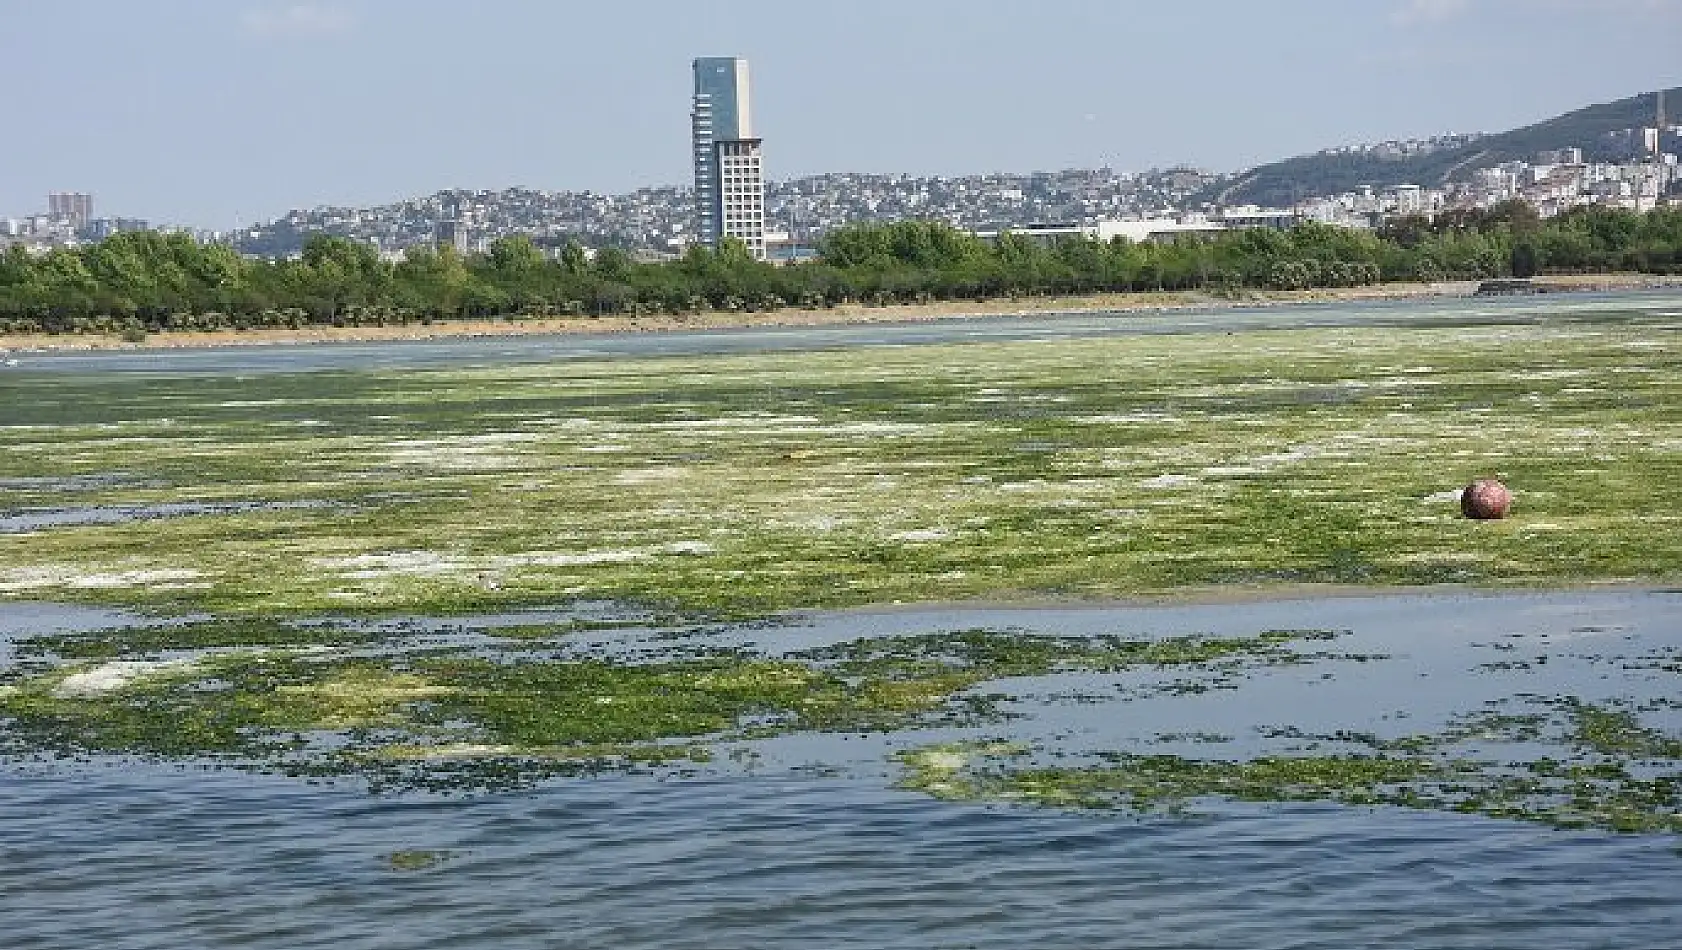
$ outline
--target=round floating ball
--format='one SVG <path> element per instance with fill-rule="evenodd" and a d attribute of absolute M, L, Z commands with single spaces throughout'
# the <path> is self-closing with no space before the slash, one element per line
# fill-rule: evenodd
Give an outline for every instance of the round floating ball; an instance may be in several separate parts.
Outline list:
<path fill-rule="evenodd" d="M 1491 520 L 1504 518 L 1508 514 L 1512 499 L 1511 493 L 1503 483 L 1494 479 L 1478 479 L 1464 489 L 1461 496 L 1461 508 L 1465 517 L 1478 520 Z"/>

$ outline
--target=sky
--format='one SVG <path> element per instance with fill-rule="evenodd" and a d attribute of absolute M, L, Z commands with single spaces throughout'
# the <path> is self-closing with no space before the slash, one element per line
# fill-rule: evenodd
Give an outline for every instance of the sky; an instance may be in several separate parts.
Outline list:
<path fill-rule="evenodd" d="M 1465 131 L 1502 131 L 1582 106 L 1682 83 L 1682 0 L 833 0 L 823 3 L 704 0 L 0 0 L 0 217 L 44 212 L 47 191 L 91 191 L 97 212 L 222 230 L 318 205 L 367 206 L 452 188 L 525 187 L 615 193 L 688 181 L 690 61 L 700 55 L 746 56 L 752 65 L 754 117 L 771 179 L 835 171 L 950 175 L 1103 166 L 1129 171 L 1184 163 L 1223 172 L 1340 144 Z"/>

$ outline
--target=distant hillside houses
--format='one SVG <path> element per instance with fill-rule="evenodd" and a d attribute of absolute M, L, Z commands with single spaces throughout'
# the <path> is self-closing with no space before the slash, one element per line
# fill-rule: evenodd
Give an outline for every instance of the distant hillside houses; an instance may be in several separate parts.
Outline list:
<path fill-rule="evenodd" d="M 1256 204 L 1286 207 L 1308 206 L 1313 214 L 1350 220 L 1374 213 L 1373 202 L 1405 202 L 1409 196 L 1390 191 L 1409 184 L 1420 186 L 1428 206 L 1439 197 L 1450 207 L 1474 207 L 1499 190 L 1473 177 L 1482 170 L 1537 165 L 1636 166 L 1655 163 L 1653 155 L 1682 153 L 1673 115 L 1676 104 L 1682 104 L 1682 89 L 1672 89 L 1591 105 L 1509 131 L 1328 149 L 1254 167 L 1217 182 L 1193 199 L 1193 204 Z M 1512 197 L 1536 201 L 1544 212 L 1585 202 L 1637 207 L 1642 196 L 1637 172 L 1628 170 L 1616 173 L 1589 172 L 1590 186 L 1615 178 L 1632 182 L 1631 195 L 1607 194 L 1591 186 L 1574 194 L 1545 194 L 1535 190 L 1533 183 L 1520 186 Z M 1375 198 L 1364 196 L 1370 187 Z"/>
<path fill-rule="evenodd" d="M 1432 189 L 1409 183 L 1381 188 L 1366 185 L 1354 191 L 1304 201 L 1296 209 L 1307 219 L 1355 227 L 1375 226 L 1389 215 L 1435 214 L 1449 210 L 1486 209 L 1506 201 L 1519 200 L 1531 205 L 1545 218 L 1579 207 L 1598 206 L 1641 212 L 1677 202 L 1682 196 L 1682 172 L 1675 153 L 1664 153 L 1659 161 L 1636 161 L 1618 164 L 1582 161 L 1582 149 L 1570 148 L 1539 153 L 1535 162 L 1506 162 L 1471 172 L 1468 179 Z"/>
<path fill-rule="evenodd" d="M 1353 155 L 1364 155 L 1391 161 L 1426 155 L 1443 150 L 1459 149 L 1483 137 L 1483 133 L 1463 133 L 1435 136 L 1423 139 L 1388 140 L 1383 142 L 1340 146 L 1321 150 L 1318 154 L 1326 156 Z"/>
<path fill-rule="evenodd" d="M 44 255 L 58 248 L 71 248 L 102 241 L 111 236 L 126 232 L 151 231 L 188 234 L 201 243 L 223 242 L 227 237 L 219 232 L 176 226 L 155 226 L 144 220 L 127 218 L 96 219 L 81 228 L 46 216 L 32 216 L 21 219 L 0 218 L 0 252 L 17 245 L 33 255 Z"/>
<path fill-rule="evenodd" d="M 1123 173 L 1106 168 L 943 177 L 835 172 L 766 183 L 766 253 L 774 261 L 812 258 L 824 235 L 843 225 L 916 219 L 937 221 L 984 236 L 1012 232 L 1045 241 L 1076 234 L 1108 240 L 1163 241 L 1201 232 L 1246 227 L 1287 227 L 1304 220 L 1355 228 L 1376 227 L 1389 217 L 1486 208 L 1518 199 L 1548 217 L 1585 205 L 1641 211 L 1682 201 L 1682 126 L 1657 118 L 1666 113 L 1653 93 L 1588 107 L 1509 132 L 1446 135 L 1331 148 L 1227 175 L 1183 167 Z M 695 241 L 695 199 L 690 188 L 665 186 L 616 195 L 531 189 L 452 190 L 369 208 L 328 207 L 298 210 L 227 236 L 194 231 L 200 240 L 226 240 L 250 257 L 295 257 L 313 234 L 339 236 L 371 245 L 386 259 L 399 260 L 412 248 L 447 244 L 466 254 L 483 251 L 500 238 L 521 234 L 552 255 L 574 241 L 590 249 L 615 247 L 647 260 L 676 257 Z M 145 221 L 92 217 L 91 195 L 50 195 L 48 213 L 0 219 L 0 248 L 17 243 L 37 253 L 149 227 Z M 1682 88 L 1670 100 L 1682 107 Z"/>
<path fill-rule="evenodd" d="M 833 173 L 766 184 L 767 256 L 777 261 L 810 259 L 824 234 L 842 225 L 915 219 L 935 220 L 985 236 L 1011 231 L 1049 241 L 1063 234 L 1157 242 L 1198 232 L 1243 227 L 1286 227 L 1303 220 L 1361 229 L 1379 226 L 1387 217 L 1489 207 L 1513 199 L 1529 202 L 1545 217 L 1585 204 L 1644 211 L 1676 199 L 1682 187 L 1675 154 L 1681 128 L 1644 141 L 1648 158 L 1616 162 L 1587 159 L 1607 152 L 1607 142 L 1540 150 L 1528 158 L 1479 167 L 1480 143 L 1502 137 L 1464 134 L 1354 146 L 1321 154 L 1346 155 L 1364 169 L 1391 156 L 1403 164 L 1465 153 L 1438 181 L 1361 183 L 1323 195 L 1297 189 L 1289 201 L 1243 202 L 1246 178 L 1181 167 L 1126 174 L 1106 168 L 954 177 Z M 690 189 L 664 186 L 618 195 L 521 189 L 447 192 L 375 208 L 301 210 L 243 233 L 236 244 L 254 256 L 295 255 L 310 234 L 325 233 L 373 243 L 386 257 L 399 258 L 408 248 L 434 243 L 441 218 L 452 214 L 452 243 L 466 251 L 482 250 L 500 237 L 524 233 L 552 254 L 572 240 L 591 248 L 617 246 L 647 260 L 677 257 L 694 240 L 694 204 Z M 1671 147 L 1657 163 L 1650 158 L 1653 144 Z"/>
<path fill-rule="evenodd" d="M 956 177 L 835 173 L 767 183 L 766 220 L 786 260 L 806 255 L 823 234 L 839 226 L 861 222 L 933 219 L 973 232 L 1027 226 L 1049 221 L 1091 224 L 1099 221 L 1161 217 L 1180 212 L 1190 197 L 1220 177 L 1197 169 L 1175 168 L 1128 174 L 1102 168 L 1019 174 L 1002 173 Z M 325 208 L 297 211 L 240 233 L 235 244 L 252 256 L 286 256 L 298 253 L 310 234 L 331 234 L 371 243 L 390 257 L 435 240 L 437 223 L 446 216 L 464 228 L 468 250 L 482 249 L 500 237 L 523 233 L 551 250 L 575 239 L 588 247 L 615 246 L 653 257 L 678 254 L 693 240 L 695 210 L 690 188 L 645 188 L 625 195 L 510 189 L 499 191 L 451 191 L 369 209 Z"/>
<path fill-rule="evenodd" d="M 1094 221 L 1090 223 L 1039 224 L 975 232 L 984 240 L 994 240 L 1005 231 L 1044 244 L 1052 244 L 1064 238 L 1083 238 L 1109 242 L 1119 238 L 1134 243 L 1167 243 L 1185 237 L 1244 228 L 1288 229 L 1307 219 L 1301 212 L 1290 209 L 1271 209 L 1252 206 L 1242 206 L 1209 212 L 1194 211 L 1156 217 Z"/>

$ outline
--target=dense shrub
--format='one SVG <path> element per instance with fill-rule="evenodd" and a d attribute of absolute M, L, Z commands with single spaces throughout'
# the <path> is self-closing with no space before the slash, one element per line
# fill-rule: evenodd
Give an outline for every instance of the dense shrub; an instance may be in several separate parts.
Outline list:
<path fill-rule="evenodd" d="M 315 236 L 295 261 L 246 260 L 224 245 L 202 245 L 185 236 L 142 232 L 117 235 L 101 243 L 34 256 L 15 246 L 0 254 L 0 331 L 121 334 L 137 323 L 148 330 L 237 330 L 326 324 L 347 327 L 389 326 L 462 318 L 683 314 L 711 310 L 754 312 L 860 303 L 871 305 L 1111 291 L 1202 290 L 1228 295 L 1247 288 L 1282 290 L 1359 286 L 1386 280 L 1431 280 L 1616 270 L 1682 274 L 1682 211 L 1663 210 L 1642 214 L 1588 207 L 1545 220 L 1520 204 L 1397 220 L 1376 233 L 1305 222 L 1289 231 L 1245 230 L 1151 244 L 1068 239 L 1046 245 L 1021 234 L 1004 234 L 993 244 L 939 222 L 917 221 L 844 227 L 826 237 L 820 261 L 784 266 L 755 262 L 740 243 L 728 242 L 718 252 L 696 246 L 677 262 L 641 264 L 619 249 L 602 249 L 593 261 L 575 244 L 550 261 L 524 236 L 498 240 L 486 254 L 462 258 L 449 249 L 416 248 L 395 265 L 381 260 L 371 247 L 336 237 Z"/>

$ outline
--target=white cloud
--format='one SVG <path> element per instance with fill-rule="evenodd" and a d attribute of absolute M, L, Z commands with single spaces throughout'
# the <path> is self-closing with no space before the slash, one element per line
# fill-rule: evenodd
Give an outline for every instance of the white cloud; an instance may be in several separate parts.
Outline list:
<path fill-rule="evenodd" d="M 248 10 L 242 17 L 243 26 L 252 33 L 268 36 L 316 36 L 342 33 L 352 28 L 354 21 L 350 13 L 343 9 L 323 4 L 307 3 L 297 3 L 289 5 Z"/>

